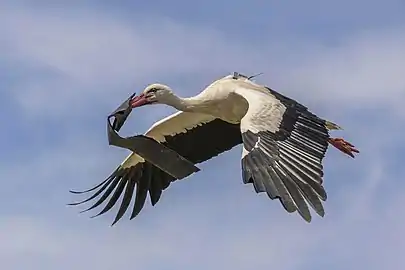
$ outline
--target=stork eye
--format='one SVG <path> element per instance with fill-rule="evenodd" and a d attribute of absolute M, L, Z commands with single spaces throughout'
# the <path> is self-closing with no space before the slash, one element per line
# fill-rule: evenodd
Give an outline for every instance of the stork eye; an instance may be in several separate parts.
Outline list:
<path fill-rule="evenodd" d="M 153 88 L 149 90 L 148 93 L 155 93 L 160 89 L 156 88 Z"/>

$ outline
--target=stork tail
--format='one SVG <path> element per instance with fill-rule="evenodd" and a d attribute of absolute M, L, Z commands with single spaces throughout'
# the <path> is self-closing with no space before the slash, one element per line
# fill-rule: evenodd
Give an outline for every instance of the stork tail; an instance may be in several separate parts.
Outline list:
<path fill-rule="evenodd" d="M 326 120 L 325 123 L 326 128 L 329 130 L 343 130 L 343 128 L 342 128 L 338 125 L 332 122 Z"/>

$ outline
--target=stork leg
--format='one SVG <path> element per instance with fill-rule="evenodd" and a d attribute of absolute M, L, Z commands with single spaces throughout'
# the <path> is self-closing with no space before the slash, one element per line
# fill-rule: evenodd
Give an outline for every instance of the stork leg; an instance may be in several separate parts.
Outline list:
<path fill-rule="evenodd" d="M 355 157 L 353 153 L 359 153 L 359 150 L 358 150 L 350 143 L 346 141 L 342 138 L 329 138 L 328 141 L 329 143 L 338 149 L 342 152 L 352 157 L 353 158 Z M 342 128 L 338 125 L 330 121 L 326 120 L 325 121 L 325 127 L 329 130 L 341 130 L 344 128 Z"/>
<path fill-rule="evenodd" d="M 355 157 L 353 153 L 359 153 L 359 150 L 358 150 L 350 143 L 341 138 L 329 138 L 328 141 L 329 143 L 344 153 L 352 157 L 353 158 Z"/>

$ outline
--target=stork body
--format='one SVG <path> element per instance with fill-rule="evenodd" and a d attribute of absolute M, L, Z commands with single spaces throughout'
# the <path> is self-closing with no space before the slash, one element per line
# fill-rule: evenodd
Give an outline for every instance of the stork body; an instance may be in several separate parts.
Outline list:
<path fill-rule="evenodd" d="M 298 212 L 307 222 L 311 220 L 308 204 L 321 216 L 325 215 L 322 203 L 327 196 L 322 184 L 323 170 L 322 162 L 329 143 L 333 145 L 343 152 L 353 157 L 352 152 L 358 152 L 353 146 L 342 139 L 329 138 L 329 129 L 340 129 L 337 125 L 316 116 L 304 106 L 267 87 L 255 83 L 245 76 L 236 73 L 217 80 L 195 97 L 183 98 L 177 97 L 168 86 L 160 84 L 149 85 L 140 96 L 134 98 L 131 102 L 133 108 L 151 104 L 164 104 L 177 108 L 178 112 L 154 124 L 145 134 L 172 149 L 195 164 L 205 161 L 242 143 L 242 176 L 244 183 L 252 183 L 257 193 L 266 192 L 271 199 L 279 199 L 285 209 L 289 212 Z M 148 192 L 153 206 L 159 201 L 161 194 L 175 179 L 133 152 L 118 167 L 109 178 L 93 188 L 79 193 L 95 191 L 91 197 L 77 204 L 89 201 L 101 195 L 97 202 L 85 211 L 95 208 L 105 201 L 112 192 L 113 194 L 104 208 L 98 215 L 105 213 L 116 203 L 122 192 L 124 195 L 114 223 L 118 221 L 126 211 L 135 192 L 135 199 L 131 219 L 138 215 L 144 205 Z"/>

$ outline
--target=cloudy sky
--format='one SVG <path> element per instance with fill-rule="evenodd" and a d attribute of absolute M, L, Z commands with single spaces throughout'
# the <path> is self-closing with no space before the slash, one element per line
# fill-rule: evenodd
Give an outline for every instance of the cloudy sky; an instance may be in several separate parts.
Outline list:
<path fill-rule="evenodd" d="M 284 270 L 351 269 L 403 269 L 405 245 L 404 189 L 405 127 L 405 17 L 405 4 L 402 0 L 372 1 L 244 1 L 156 1 L 140 4 L 136 1 L 2 1 L 0 5 L 0 103 L 2 130 L 0 138 L 0 265 L 5 270 L 36 270 L 197 269 L 280 269 Z M 200 166 L 202 171 L 186 180 L 172 184 L 155 207 L 147 206 L 135 221 L 124 218 L 115 227 L 110 227 L 115 211 L 95 219 L 90 219 L 91 214 L 77 214 L 82 209 L 65 206 L 78 198 L 68 193 L 68 189 L 85 189 L 103 180 L 128 153 L 106 145 L 105 116 L 133 91 L 140 92 L 148 83 L 159 82 L 169 84 L 179 94 L 185 96 L 197 94 L 211 81 L 234 71 L 250 74 L 264 72 L 257 80 L 307 105 L 317 114 L 341 125 L 346 130 L 335 133 L 354 143 L 362 152 L 354 161 L 331 148 L 325 160 L 325 185 L 329 195 L 324 219 L 314 215 L 313 223 L 307 224 L 296 214 L 287 214 L 279 203 L 256 194 L 251 186 L 242 184 L 240 172 L 240 146 Z M 121 132 L 128 135 L 141 133 L 153 123 L 174 110 L 161 106 L 138 109 Z"/>

